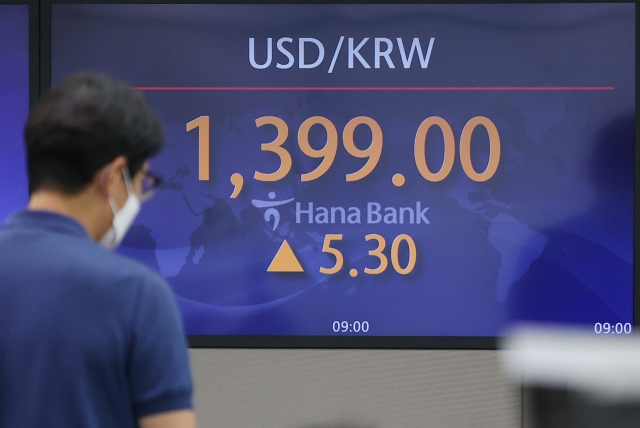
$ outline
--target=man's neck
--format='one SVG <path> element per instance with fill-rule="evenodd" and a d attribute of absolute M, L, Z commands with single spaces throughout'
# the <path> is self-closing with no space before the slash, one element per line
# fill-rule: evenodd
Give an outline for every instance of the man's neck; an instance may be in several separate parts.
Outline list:
<path fill-rule="evenodd" d="M 108 228 L 109 220 L 102 218 L 104 210 L 100 210 L 99 204 L 104 201 L 98 201 L 90 190 L 71 195 L 53 190 L 38 190 L 31 195 L 27 208 L 28 210 L 37 211 L 46 211 L 53 212 L 68 217 L 77 221 L 94 241 L 100 240 Z"/>

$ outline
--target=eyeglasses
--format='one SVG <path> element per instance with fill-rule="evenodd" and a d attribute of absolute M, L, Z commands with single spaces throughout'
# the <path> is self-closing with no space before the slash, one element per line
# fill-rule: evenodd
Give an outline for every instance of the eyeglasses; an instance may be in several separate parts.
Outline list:
<path fill-rule="evenodd" d="M 141 183 L 141 190 L 140 201 L 143 202 L 147 200 L 152 197 L 156 189 L 162 184 L 162 180 L 157 176 L 148 170 L 144 172 L 144 176 Z"/>

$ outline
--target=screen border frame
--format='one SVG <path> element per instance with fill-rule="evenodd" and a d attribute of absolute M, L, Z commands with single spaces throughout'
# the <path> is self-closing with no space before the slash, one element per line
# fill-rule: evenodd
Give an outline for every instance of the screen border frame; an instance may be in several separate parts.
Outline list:
<path fill-rule="evenodd" d="M 40 0 L 0 0 L 0 5 L 25 5 L 28 9 L 28 54 L 29 86 L 29 105 L 30 107 L 39 99 L 41 92 L 40 83 L 41 79 L 40 60 L 41 43 L 40 32 Z"/>

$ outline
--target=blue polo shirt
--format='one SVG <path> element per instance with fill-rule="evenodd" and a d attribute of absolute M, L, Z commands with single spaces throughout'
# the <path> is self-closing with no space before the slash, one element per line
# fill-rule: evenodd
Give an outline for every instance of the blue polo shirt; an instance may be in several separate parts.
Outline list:
<path fill-rule="evenodd" d="M 185 340 L 178 311 L 171 291 L 163 279 L 143 266 L 104 249 L 91 240 L 83 228 L 73 220 L 53 213 L 38 211 L 22 211 L 14 214 L 0 230 L 0 427 L 41 428 L 114 427 L 137 427 L 137 418 L 161 412 L 191 408 L 192 383 Z"/>

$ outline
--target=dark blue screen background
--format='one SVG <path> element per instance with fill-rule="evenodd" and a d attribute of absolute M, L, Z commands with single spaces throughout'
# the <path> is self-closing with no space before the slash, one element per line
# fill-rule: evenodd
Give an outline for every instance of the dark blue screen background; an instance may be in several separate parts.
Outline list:
<path fill-rule="evenodd" d="M 0 223 L 3 223 L 10 213 L 25 206 L 28 198 L 24 150 L 22 142 L 22 129 L 28 114 L 29 98 L 28 5 L 0 5 L 0 160 L 0 183 L 2 190 L 0 201 Z"/>
<path fill-rule="evenodd" d="M 147 97 L 163 122 L 168 148 L 151 163 L 166 183 L 146 205 L 119 251 L 147 263 L 168 279 L 178 298 L 188 334 L 332 335 L 334 321 L 368 321 L 370 336 L 495 336 L 513 319 L 572 323 L 633 322 L 633 180 L 635 81 L 635 6 L 631 4 L 489 5 L 52 5 L 52 83 L 80 70 L 100 70 L 138 87 L 303 87 L 440 88 L 436 90 L 294 90 L 145 90 Z M 442 182 L 430 183 L 419 174 L 414 157 L 414 138 L 421 121 L 435 115 L 449 122 L 457 143 L 467 121 L 476 116 L 488 117 L 497 127 L 502 145 L 498 172 L 486 182 L 471 181 L 463 171 L 457 151 L 452 171 Z M 319 164 L 299 151 L 296 135 L 301 123 L 312 115 L 329 118 L 340 134 L 336 160 L 323 178 L 303 183 L 299 177 Z M 349 120 L 358 116 L 372 117 L 385 135 L 382 157 L 374 171 L 361 181 L 347 183 L 344 176 L 361 168 L 365 161 L 351 157 L 343 148 L 341 132 Z M 256 118 L 273 115 L 285 120 L 290 133 L 284 145 L 294 159 L 290 174 L 273 184 L 252 179 L 255 171 L 272 172 L 278 168 L 278 157 L 259 148 L 276 137 L 273 126 L 256 127 Z M 430 224 L 367 224 L 367 203 L 378 203 L 382 207 L 415 207 L 419 201 Z M 309 224 L 305 215 L 295 217 L 297 203 L 302 207 L 355 207 L 361 210 L 361 224 Z M 186 124 L 202 115 L 211 117 L 211 180 L 198 181 L 198 130 L 186 132 Z M 391 242 L 402 233 L 415 240 L 418 261 L 410 275 L 400 275 L 391 267 Z M 324 61 L 314 69 L 298 68 L 298 38 L 317 38 L 325 48 Z M 266 270 L 284 239 L 290 244 L 305 273 L 273 273 Z M 395 39 L 402 38 L 407 50 L 416 36 L 424 53 L 431 37 L 435 40 L 427 69 L 414 57 L 410 68 L 404 68 Z M 367 253 L 376 247 L 364 237 L 374 233 L 385 237 L 389 267 L 380 275 L 364 275 L 363 268 L 375 268 L 379 262 Z M 333 245 L 344 254 L 344 267 L 335 275 L 321 274 L 319 268 L 333 266 L 335 258 L 321 251 L 325 234 L 343 234 L 343 240 Z M 475 168 L 481 172 L 489 157 L 489 136 L 480 128 L 474 132 L 471 152 Z M 442 135 L 434 127 L 427 136 L 428 166 L 437 171 L 443 155 Z M 392 70 L 384 60 L 375 68 L 373 39 L 377 37 L 394 41 Z M 269 201 L 270 192 L 276 201 L 295 199 L 279 208 L 278 228 L 252 200 Z M 255 37 L 256 63 L 266 61 L 267 38 L 273 39 L 272 64 L 263 70 L 250 66 L 248 40 Z M 356 59 L 349 69 L 346 50 L 349 37 L 357 44 L 369 37 L 360 53 L 371 69 Z M 296 62 L 290 69 L 277 68 L 288 60 L 275 46 L 282 36 L 294 39 L 288 46 Z M 239 198 L 231 199 L 230 175 L 241 172 L 246 182 Z M 319 149 L 327 136 L 316 125 L 310 134 L 311 145 Z M 355 144 L 366 148 L 371 134 L 358 127 Z M 332 73 L 328 71 L 339 37 L 346 36 Z M 390 178 L 398 172 L 406 177 L 406 185 L 396 188 Z M 307 64 L 319 55 L 317 48 L 309 44 Z M 408 257 L 406 249 L 399 252 L 403 267 Z"/>

